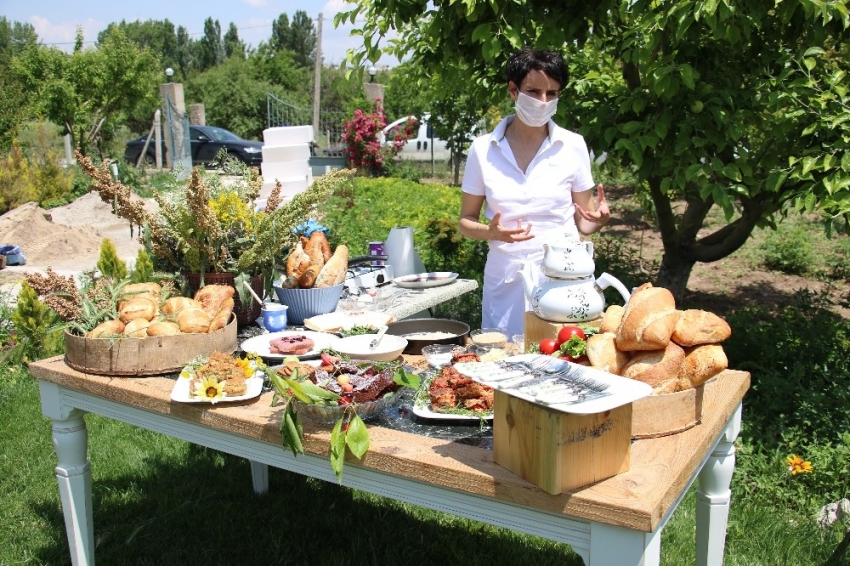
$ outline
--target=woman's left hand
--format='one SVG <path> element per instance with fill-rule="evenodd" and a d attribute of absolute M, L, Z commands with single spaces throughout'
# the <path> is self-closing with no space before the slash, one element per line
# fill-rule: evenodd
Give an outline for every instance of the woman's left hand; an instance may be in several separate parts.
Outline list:
<path fill-rule="evenodd" d="M 579 204 L 575 202 L 575 209 L 580 218 L 592 223 L 600 225 L 606 225 L 610 218 L 610 211 L 606 198 L 605 200 L 603 185 L 598 183 L 597 188 L 597 201 L 595 210 L 586 210 Z"/>

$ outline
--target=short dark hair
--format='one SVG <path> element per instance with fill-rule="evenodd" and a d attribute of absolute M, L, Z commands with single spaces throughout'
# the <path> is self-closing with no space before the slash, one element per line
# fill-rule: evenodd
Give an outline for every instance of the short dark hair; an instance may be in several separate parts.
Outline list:
<path fill-rule="evenodd" d="M 558 52 L 551 50 L 534 50 L 526 47 L 519 51 L 512 53 L 508 61 L 506 68 L 507 82 L 514 82 L 519 88 L 522 81 L 531 70 L 537 70 L 543 72 L 551 78 L 559 83 L 562 90 L 568 82 L 568 71 L 563 58 Z"/>

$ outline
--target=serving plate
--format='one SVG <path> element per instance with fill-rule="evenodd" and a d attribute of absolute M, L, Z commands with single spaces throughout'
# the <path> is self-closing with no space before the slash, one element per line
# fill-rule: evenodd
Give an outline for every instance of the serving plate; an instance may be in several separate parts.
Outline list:
<path fill-rule="evenodd" d="M 456 371 L 472 380 L 526 401 L 566 413 L 583 414 L 593 414 L 603 412 L 635 401 L 651 394 L 652 388 L 648 384 L 619 376 L 590 367 L 559 360 L 537 354 L 522 354 L 491 362 L 460 363 L 453 365 Z M 551 384 L 547 375 L 534 381 L 529 371 L 517 366 L 519 362 L 533 363 L 547 360 L 551 364 L 563 363 L 569 372 L 565 377 Z M 568 386 L 563 383 L 579 384 L 583 381 L 589 385 Z M 604 390 L 595 392 L 594 388 Z"/>
<path fill-rule="evenodd" d="M 244 352 L 259 355 L 261 358 L 271 360 L 282 360 L 289 355 L 287 354 L 272 353 L 270 349 L 270 341 L 281 337 L 302 335 L 314 341 L 314 345 L 313 349 L 297 357 L 302 360 L 314 358 L 318 357 L 322 349 L 331 348 L 338 337 L 332 334 L 322 332 L 304 331 L 282 331 L 258 335 L 244 341 L 240 347 Z"/>
<path fill-rule="evenodd" d="M 416 289 L 435 287 L 450 284 L 458 277 L 458 273 L 448 272 L 428 272 L 398 277 L 392 280 L 398 287 Z"/>
<path fill-rule="evenodd" d="M 472 421 L 489 420 L 493 420 L 493 410 L 479 415 L 466 415 L 435 412 L 430 407 L 430 399 L 429 394 L 430 384 L 433 378 L 440 374 L 438 370 L 429 377 L 419 376 L 422 378 L 419 390 L 415 393 L 412 404 L 412 411 L 415 415 L 424 419 L 435 420 Z"/>
<path fill-rule="evenodd" d="M 178 377 L 172 390 L 170 398 L 173 401 L 184 403 L 197 403 L 215 404 L 228 403 L 247 400 L 258 397 L 261 394 L 264 380 L 262 372 L 255 372 L 253 376 L 246 380 L 247 390 L 244 395 L 218 399 L 213 403 L 212 401 L 194 398 L 191 393 L 190 387 L 191 377 Z"/>

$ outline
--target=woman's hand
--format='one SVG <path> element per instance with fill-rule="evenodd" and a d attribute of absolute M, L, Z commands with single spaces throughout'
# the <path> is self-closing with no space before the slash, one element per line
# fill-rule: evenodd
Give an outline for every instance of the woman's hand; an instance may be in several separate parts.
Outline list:
<path fill-rule="evenodd" d="M 581 232 L 587 234 L 592 233 L 598 230 L 608 222 L 610 218 L 610 209 L 604 195 L 604 189 L 602 184 L 597 184 L 597 202 L 594 210 L 588 206 L 592 204 L 590 191 L 583 193 L 574 193 L 574 195 L 579 194 L 588 194 L 584 201 L 584 208 L 578 201 L 574 202 L 578 224 Z M 584 220 L 596 226 L 590 226 L 588 230 L 582 229 L 579 220 Z"/>
<path fill-rule="evenodd" d="M 496 240 L 510 243 L 524 241 L 534 238 L 534 235 L 530 234 L 532 224 L 528 223 L 523 227 L 521 219 L 517 221 L 516 228 L 508 228 L 500 224 L 501 212 L 496 212 L 488 227 L 488 240 Z"/>

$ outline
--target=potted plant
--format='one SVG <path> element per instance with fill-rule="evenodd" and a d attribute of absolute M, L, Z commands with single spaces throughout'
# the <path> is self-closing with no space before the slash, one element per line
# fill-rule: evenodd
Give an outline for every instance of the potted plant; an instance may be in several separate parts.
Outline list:
<path fill-rule="evenodd" d="M 141 227 L 140 240 L 153 258 L 157 271 L 171 273 L 184 278 L 186 294 L 190 294 L 203 285 L 212 283 L 232 284 L 239 294 L 235 311 L 240 325 L 251 323 L 260 315 L 259 306 L 252 300 L 243 282 L 248 281 L 259 296 L 272 288 L 272 281 L 278 277 L 277 267 L 298 236 L 294 228 L 312 218 L 319 218 L 322 212 L 317 205 L 329 197 L 353 172 L 346 170 L 334 171 L 317 178 L 308 189 L 282 204 L 279 182 L 272 191 L 263 210 L 257 210 L 256 202 L 263 182 L 256 169 L 242 168 L 241 175 L 229 176 L 227 183 L 218 172 L 194 168 L 184 190 L 164 192 L 152 189 L 159 208 L 157 212 L 148 212 L 141 200 L 132 198 L 130 188 L 112 178 L 105 163 L 97 168 L 89 158 L 78 153 L 77 158 L 83 169 L 93 180 L 92 189 L 97 191 L 105 202 L 112 203 L 116 214 Z"/>

